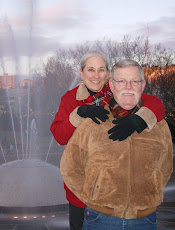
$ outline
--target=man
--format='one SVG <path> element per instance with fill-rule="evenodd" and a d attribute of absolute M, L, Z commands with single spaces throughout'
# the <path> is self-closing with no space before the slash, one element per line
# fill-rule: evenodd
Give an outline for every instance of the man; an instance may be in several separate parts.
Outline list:
<path fill-rule="evenodd" d="M 85 217 L 83 229 L 93 230 L 134 229 L 138 230 L 140 229 L 149 230 L 156 229 L 156 207 L 163 201 L 163 190 L 168 181 L 172 171 L 173 151 L 170 131 L 166 122 L 163 120 L 157 123 L 149 133 L 146 129 L 139 134 L 135 131 L 132 135 L 122 141 L 115 140 L 115 131 L 118 131 L 118 117 L 134 113 L 141 105 L 140 99 L 145 86 L 144 74 L 141 66 L 136 62 L 132 60 L 122 60 L 113 67 L 112 72 L 112 78 L 109 82 L 113 97 L 109 103 L 109 119 L 99 125 L 95 124 L 91 119 L 87 118 L 81 123 L 70 140 L 63 154 L 60 166 L 61 174 L 68 188 L 81 200 L 87 205 L 85 211 Z M 112 120 L 115 125 L 113 128 Z M 104 109 L 108 109 L 106 105 Z"/>
<path fill-rule="evenodd" d="M 66 145 L 73 134 L 76 128 L 80 125 L 82 121 L 88 117 L 92 119 L 95 123 L 100 124 L 99 120 L 105 122 L 108 118 L 108 111 L 103 108 L 108 102 L 112 94 L 109 85 L 108 79 L 109 69 L 107 60 L 103 54 L 95 52 L 84 54 L 80 62 L 80 74 L 82 79 L 82 83 L 66 93 L 66 94 L 62 96 L 59 108 L 51 125 L 50 129 L 56 141 L 61 145 Z M 155 124 L 163 119 L 165 115 L 163 103 L 157 97 L 152 95 L 148 95 L 144 93 L 141 98 L 142 100 L 142 107 L 137 111 L 135 116 L 128 116 L 127 119 L 122 119 L 117 127 L 112 131 L 111 136 L 112 139 L 121 141 L 128 137 L 134 131 L 142 132 L 147 126 L 151 130 Z M 81 201 L 69 190 L 65 184 L 64 185 L 66 193 L 66 197 L 69 202 L 69 214 L 70 230 L 81 230 L 83 225 L 84 213 L 85 204 Z M 119 129 L 125 130 L 120 133 Z"/>
<path fill-rule="evenodd" d="M 157 123 L 149 133 L 146 129 L 138 135 L 139 129 L 123 141 L 116 140 L 115 136 L 118 131 L 118 117 L 127 116 L 136 112 L 140 108 L 141 104 L 140 100 L 145 86 L 144 74 L 141 66 L 136 62 L 132 60 L 122 60 L 113 67 L 112 72 L 112 78 L 109 83 L 113 96 L 109 103 L 109 110 L 108 105 L 104 107 L 109 111 L 109 119 L 99 125 L 94 123 L 90 118 L 84 120 L 75 131 L 68 144 L 63 154 L 60 165 L 61 174 L 65 183 L 72 192 L 81 200 L 86 204 L 84 225 L 83 223 L 83 229 L 109 230 L 118 229 L 134 229 L 138 230 L 140 229 L 149 230 L 156 229 L 156 207 L 163 201 L 163 190 L 172 172 L 173 153 L 171 135 L 167 123 L 163 120 Z"/>

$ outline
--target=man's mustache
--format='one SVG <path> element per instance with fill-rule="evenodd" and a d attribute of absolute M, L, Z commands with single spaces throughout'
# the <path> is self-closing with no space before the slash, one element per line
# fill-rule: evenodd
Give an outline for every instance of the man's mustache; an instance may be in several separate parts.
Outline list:
<path fill-rule="evenodd" d="M 119 97 L 120 97 L 124 94 L 135 94 L 133 95 L 137 97 L 137 93 L 135 91 L 129 90 L 130 91 L 126 90 L 124 90 L 119 93 Z"/>

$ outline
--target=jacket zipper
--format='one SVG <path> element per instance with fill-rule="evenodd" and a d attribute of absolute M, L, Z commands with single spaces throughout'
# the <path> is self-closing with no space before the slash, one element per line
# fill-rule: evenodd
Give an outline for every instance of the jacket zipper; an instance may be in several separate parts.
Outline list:
<path fill-rule="evenodd" d="M 131 189 L 132 185 L 131 187 L 131 182 L 132 174 L 131 176 L 132 172 L 132 151 L 131 144 L 132 140 L 131 142 L 131 136 L 129 136 L 130 150 L 130 179 L 129 177 L 130 181 L 129 192 L 128 203 L 124 213 L 123 218 L 126 219 L 126 216 L 130 205 L 131 197 Z"/>

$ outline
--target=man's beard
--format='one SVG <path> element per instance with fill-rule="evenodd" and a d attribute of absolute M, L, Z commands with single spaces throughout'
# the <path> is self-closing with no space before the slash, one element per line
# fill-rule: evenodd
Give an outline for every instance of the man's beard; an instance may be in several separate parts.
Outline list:
<path fill-rule="evenodd" d="M 123 94 L 128 94 L 126 93 L 130 94 L 134 94 L 132 95 L 135 96 L 135 105 L 137 105 L 139 101 L 139 100 L 138 96 L 136 92 L 131 90 L 124 90 L 119 93 L 118 102 L 120 101 Z"/>

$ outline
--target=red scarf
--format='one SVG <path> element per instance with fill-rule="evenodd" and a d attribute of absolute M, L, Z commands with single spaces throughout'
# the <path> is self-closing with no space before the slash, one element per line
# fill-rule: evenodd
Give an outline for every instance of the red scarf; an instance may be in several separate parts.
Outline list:
<path fill-rule="evenodd" d="M 142 106 L 141 99 L 138 103 L 134 108 L 130 110 L 126 110 L 120 107 L 118 103 L 115 100 L 113 96 L 112 96 L 109 101 L 108 104 L 109 102 L 109 107 L 112 113 L 115 118 L 119 118 L 127 116 L 131 114 L 133 114 L 137 112 L 140 108 Z"/>
<path fill-rule="evenodd" d="M 86 99 L 84 101 L 85 104 L 89 105 L 104 106 L 107 104 L 108 104 L 109 101 L 112 95 L 112 93 L 109 86 L 109 82 L 107 82 L 104 86 L 101 91 L 96 93 L 97 94 L 91 95 Z"/>

